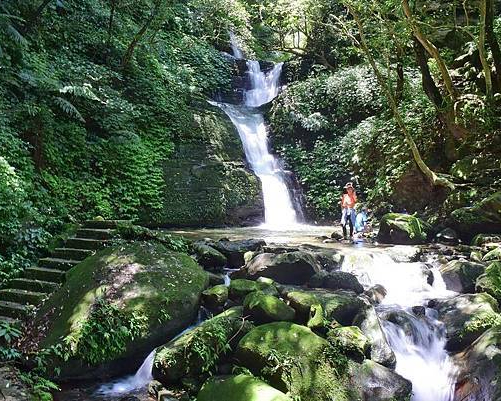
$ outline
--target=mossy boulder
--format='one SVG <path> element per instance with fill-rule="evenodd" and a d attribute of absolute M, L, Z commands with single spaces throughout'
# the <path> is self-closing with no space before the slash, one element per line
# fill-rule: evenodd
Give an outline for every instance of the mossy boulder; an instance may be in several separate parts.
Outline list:
<path fill-rule="evenodd" d="M 307 283 L 311 277 L 322 269 L 321 265 L 317 262 L 316 258 L 307 252 L 299 251 L 293 251 L 276 254 L 272 253 L 263 253 L 258 255 L 245 265 L 246 278 L 255 279 L 259 277 L 265 277 L 270 278 L 281 284 L 301 285 Z"/>
<path fill-rule="evenodd" d="M 233 300 L 237 302 L 241 302 L 249 293 L 256 291 L 261 291 L 271 295 L 277 294 L 278 293 L 274 285 L 267 283 L 252 280 L 242 279 L 235 279 L 231 281 L 229 288 L 229 297 Z"/>
<path fill-rule="evenodd" d="M 327 334 L 327 338 L 334 346 L 338 348 L 349 357 L 355 361 L 362 362 L 365 358 L 369 356 L 370 346 L 370 341 L 362 332 L 358 326 L 348 326 L 346 327 L 340 327 L 330 330 Z"/>
<path fill-rule="evenodd" d="M 429 224 L 414 216 L 406 214 L 390 213 L 383 216 L 381 220 L 379 232 L 377 237 L 380 242 L 384 243 L 408 245 L 414 245 L 426 243 L 431 227 Z"/>
<path fill-rule="evenodd" d="M 476 292 L 483 292 L 487 293 L 496 299 L 499 304 L 501 304 L 501 261 L 495 261 L 488 265 L 486 269 L 484 274 L 477 278 L 475 288 Z"/>
<path fill-rule="evenodd" d="M 501 323 L 497 301 L 490 295 L 483 292 L 478 294 L 466 294 L 457 296 L 449 299 L 433 302 L 433 306 L 438 312 L 438 319 L 443 322 L 447 328 L 446 338 L 447 336 L 446 349 L 449 351 L 454 352 L 463 350 L 467 347 L 488 329 Z"/>
<path fill-rule="evenodd" d="M 291 306 L 296 310 L 298 321 L 305 322 L 309 319 L 311 307 L 319 303 L 323 309 L 324 315 L 327 320 L 335 320 L 344 325 L 351 325 L 355 316 L 364 308 L 365 304 L 363 300 L 356 296 L 356 294 L 350 291 L 340 290 L 333 291 L 320 289 L 313 289 L 309 290 L 301 290 L 288 292 L 286 296 Z"/>
<path fill-rule="evenodd" d="M 483 256 L 482 260 L 486 262 L 498 260 L 501 260 L 501 246 L 498 246 L 487 253 Z"/>
<path fill-rule="evenodd" d="M 197 401 L 287 401 L 293 401 L 287 395 L 274 388 L 257 378 L 249 375 L 241 374 L 237 376 L 231 376 L 211 378 L 204 384 L 197 397 Z"/>
<path fill-rule="evenodd" d="M 461 260 L 453 260 L 441 267 L 440 270 L 445 283 L 448 290 L 464 293 L 471 293 L 475 291 L 475 282 L 480 275 L 484 273 L 485 267 L 483 264 Z"/>
<path fill-rule="evenodd" d="M 213 310 L 224 306 L 224 305 L 228 299 L 228 293 L 229 295 L 228 287 L 223 284 L 219 284 L 207 290 L 202 293 L 202 299 L 204 306 L 208 307 L 208 308 Z"/>
<path fill-rule="evenodd" d="M 242 320 L 243 307 L 234 307 L 204 322 L 197 327 L 157 349 L 155 356 L 153 368 L 153 377 L 163 384 L 167 385 L 175 383 L 186 377 L 196 377 L 206 372 L 212 372 L 220 357 L 230 350 L 226 347 L 231 339 L 236 343 L 252 326 Z"/>
<path fill-rule="evenodd" d="M 210 270 L 224 267 L 227 263 L 227 258 L 220 252 L 214 248 L 204 243 L 196 242 L 192 246 L 199 264 L 205 268 Z"/>
<path fill-rule="evenodd" d="M 58 361 L 62 378 L 102 378 L 130 371 L 130 366 L 138 365 L 152 349 L 174 336 L 192 323 L 197 314 L 201 294 L 208 284 L 207 274 L 189 255 L 173 252 L 161 244 L 152 242 L 135 242 L 105 249 L 86 259 L 68 272 L 66 282 L 41 308 L 34 320 L 35 327 L 47 327 L 39 346 L 44 348 L 63 343 L 67 345 L 70 358 L 66 361 Z"/>
<path fill-rule="evenodd" d="M 314 333 L 307 327 L 288 322 L 275 322 L 256 327 L 242 338 L 237 348 L 235 356 L 239 364 L 248 368 L 255 374 L 263 377 L 274 387 L 295 397 L 311 401 L 322 401 L 328 399 L 334 399 L 342 401 L 349 399 L 346 395 L 343 379 L 338 376 L 335 369 L 326 358 L 327 352 L 330 346 L 328 342 Z"/>
<path fill-rule="evenodd" d="M 244 314 L 250 316 L 253 321 L 259 324 L 268 323 L 275 321 L 293 321 L 295 316 L 295 310 L 286 304 L 281 300 L 271 295 L 268 295 L 260 291 L 255 291 L 246 296 L 243 304 L 244 306 Z"/>
<path fill-rule="evenodd" d="M 474 205 L 470 207 L 463 207 L 452 212 L 450 219 L 449 226 L 456 230 L 461 237 L 466 240 L 470 240 L 478 234 L 482 233 L 487 234 L 497 234 L 501 233 L 501 191 L 498 191 Z"/>

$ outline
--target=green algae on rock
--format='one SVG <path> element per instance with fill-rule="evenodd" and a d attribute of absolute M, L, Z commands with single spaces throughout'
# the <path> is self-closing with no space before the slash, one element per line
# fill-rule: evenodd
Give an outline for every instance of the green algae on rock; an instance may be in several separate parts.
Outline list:
<path fill-rule="evenodd" d="M 426 243 L 431 226 L 422 220 L 412 215 L 395 213 L 387 213 L 381 220 L 379 232 L 377 237 L 380 242 L 385 243 L 408 245 L 414 245 Z"/>
<path fill-rule="evenodd" d="M 271 295 L 268 295 L 260 291 L 256 291 L 247 295 L 244 300 L 244 313 L 249 315 L 254 322 L 259 323 L 269 323 L 275 321 L 290 321 L 294 320 L 295 314 L 295 310 L 279 299 Z"/>
<path fill-rule="evenodd" d="M 241 374 L 237 376 L 228 376 L 220 378 L 214 378 L 210 379 L 204 384 L 197 397 L 197 401 L 287 401 L 293 401 L 290 397 L 255 377 L 248 375 Z"/>
<path fill-rule="evenodd" d="M 113 376 L 128 368 L 129 363 L 138 363 L 151 349 L 172 337 L 191 323 L 197 314 L 200 296 L 208 283 L 207 273 L 188 255 L 170 251 L 159 243 L 134 242 L 105 249 L 88 258 L 68 272 L 66 281 L 39 311 L 33 322 L 41 327 L 48 325 L 39 346 L 47 348 L 61 343 L 65 344 L 67 362 L 60 361 L 62 378 L 84 378 Z"/>

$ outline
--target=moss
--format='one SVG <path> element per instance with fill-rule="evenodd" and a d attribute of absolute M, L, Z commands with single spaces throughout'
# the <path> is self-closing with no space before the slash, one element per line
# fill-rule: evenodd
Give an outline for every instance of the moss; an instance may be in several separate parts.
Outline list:
<path fill-rule="evenodd" d="M 295 316 L 295 310 L 282 301 L 272 295 L 268 295 L 260 291 L 256 291 L 247 295 L 244 300 L 244 310 L 246 314 L 248 313 L 254 321 L 261 323 L 268 323 L 274 321 L 292 321 Z"/>
<path fill-rule="evenodd" d="M 248 294 L 255 291 L 266 290 L 270 285 L 265 283 L 244 279 L 236 279 L 231 281 L 229 288 L 230 299 L 231 298 L 235 300 L 240 300 L 244 298 Z"/>
<path fill-rule="evenodd" d="M 241 365 L 248 367 L 253 373 L 263 375 L 269 383 L 280 390 L 286 392 L 290 392 L 290 396 L 311 401 L 322 401 L 328 399 L 347 400 L 344 379 L 330 362 L 326 350 L 330 348 L 329 343 L 306 327 L 287 322 L 276 322 L 256 327 L 243 337 L 238 346 L 236 356 Z"/>
<path fill-rule="evenodd" d="M 378 239 L 382 242 L 387 243 L 410 244 L 421 244 L 426 242 L 431 227 L 427 223 L 416 217 L 411 215 L 394 213 L 388 213 L 381 218 L 380 229 L 378 235 Z"/>
<path fill-rule="evenodd" d="M 212 401 L 216 400 L 223 401 L 293 401 L 283 393 L 275 389 L 264 382 L 254 377 L 248 375 L 240 374 L 241 375 L 227 377 L 220 379 L 211 379 L 204 384 L 197 397 L 197 401 Z"/>
<path fill-rule="evenodd" d="M 135 342 L 148 339 L 150 335 L 158 332 L 170 335 L 178 331 L 192 320 L 196 311 L 200 295 L 208 282 L 207 274 L 187 255 L 170 251 L 160 244 L 136 242 L 106 249 L 87 259 L 69 271 L 66 282 L 48 301 L 41 309 L 35 320 L 35 325 L 44 325 L 50 318 L 48 330 L 41 343 L 44 348 L 57 344 L 64 339 L 71 345 L 70 357 L 82 357 L 84 342 L 78 342 L 82 335 L 88 334 L 89 327 L 99 325 L 106 328 L 106 322 L 96 322 L 95 316 L 119 322 L 125 327 L 135 327 L 123 345 L 110 351 L 110 342 L 113 336 L 101 334 L 95 336 L 95 349 L 102 348 L 103 357 L 100 362 L 111 361 L 116 357 L 135 352 L 135 348 L 130 345 Z M 98 313 L 103 302 L 109 310 L 103 315 Z"/>
<path fill-rule="evenodd" d="M 348 327 L 341 327 L 328 331 L 327 337 L 333 346 L 338 349 L 344 354 L 359 362 L 363 361 L 368 353 L 370 346 L 370 341 L 362 332 L 359 327 L 353 326 Z"/>
<path fill-rule="evenodd" d="M 221 284 L 204 291 L 202 294 L 204 305 L 210 308 L 214 308 L 223 306 L 226 302 L 228 298 L 228 287 L 223 284 Z"/>
<path fill-rule="evenodd" d="M 478 278 L 476 282 L 476 292 L 485 292 L 494 297 L 501 304 L 501 261 L 494 261 L 485 269 L 485 273 Z"/>

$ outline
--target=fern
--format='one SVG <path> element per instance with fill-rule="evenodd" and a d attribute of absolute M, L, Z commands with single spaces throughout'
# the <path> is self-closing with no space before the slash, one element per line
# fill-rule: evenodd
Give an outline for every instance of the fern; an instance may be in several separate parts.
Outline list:
<path fill-rule="evenodd" d="M 85 120 L 75 106 L 67 100 L 63 98 L 59 97 L 54 97 L 54 101 L 59 108 L 68 115 L 77 119 L 80 121 L 85 123 Z"/>
<path fill-rule="evenodd" d="M 83 84 L 82 86 L 69 85 L 62 87 L 64 88 L 59 89 L 59 92 L 64 94 L 68 93 L 74 95 L 72 96 L 80 97 L 92 100 L 100 101 L 100 99 L 93 93 L 91 89 L 91 85 L 87 84 Z"/>

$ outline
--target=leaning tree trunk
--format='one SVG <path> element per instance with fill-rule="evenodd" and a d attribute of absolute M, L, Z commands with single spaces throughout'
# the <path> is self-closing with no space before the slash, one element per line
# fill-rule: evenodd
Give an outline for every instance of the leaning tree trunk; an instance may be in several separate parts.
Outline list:
<path fill-rule="evenodd" d="M 487 59 L 486 42 L 486 31 L 487 9 L 487 0 L 480 0 L 480 4 L 479 9 L 480 13 L 479 36 L 478 42 L 479 58 L 480 58 L 484 74 L 486 91 L 485 92 L 488 102 L 491 102 L 493 98 L 493 88 L 492 81 L 491 68 L 489 63 Z"/>
<path fill-rule="evenodd" d="M 494 32 L 494 13 L 495 13 L 493 0 L 487 0 L 486 21 L 485 20 L 486 28 L 486 37 L 487 41 L 492 53 L 492 56 L 495 69 L 495 74 L 493 74 L 493 86 L 496 93 L 501 93 L 501 50 L 498 41 Z"/>
<path fill-rule="evenodd" d="M 410 149 L 414 160 L 419 169 L 430 182 L 434 186 L 444 187 L 450 190 L 454 190 L 454 185 L 448 180 L 439 176 L 428 167 L 422 158 L 418 148 L 403 119 L 398 108 L 395 98 L 388 84 L 376 63 L 370 51 L 366 41 L 362 23 L 357 13 L 349 6 L 347 6 L 358 27 L 360 39 L 359 43 L 371 66 L 376 76 L 377 80 L 383 91 L 389 103 L 398 126 L 402 132 L 405 140 Z"/>

